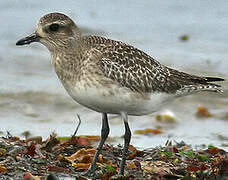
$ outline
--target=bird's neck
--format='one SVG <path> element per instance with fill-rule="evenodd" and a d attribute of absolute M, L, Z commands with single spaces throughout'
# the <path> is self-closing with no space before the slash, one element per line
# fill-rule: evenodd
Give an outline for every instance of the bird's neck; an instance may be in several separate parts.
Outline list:
<path fill-rule="evenodd" d="M 60 44 L 61 43 L 57 44 L 54 48 L 49 48 L 50 54 L 51 52 L 52 62 L 54 66 L 60 64 L 66 63 L 70 59 L 74 59 L 80 52 L 83 48 L 83 46 L 80 39 L 76 39 L 78 40 L 74 40 Z"/>
<path fill-rule="evenodd" d="M 52 63 L 59 78 L 63 83 L 67 81 L 68 80 L 77 79 L 77 75 L 78 77 L 80 74 L 80 70 L 82 65 L 81 60 L 82 53 L 85 48 L 81 43 L 75 43 L 72 45 L 65 46 L 62 48 L 57 48 L 53 51 L 51 51 Z"/>

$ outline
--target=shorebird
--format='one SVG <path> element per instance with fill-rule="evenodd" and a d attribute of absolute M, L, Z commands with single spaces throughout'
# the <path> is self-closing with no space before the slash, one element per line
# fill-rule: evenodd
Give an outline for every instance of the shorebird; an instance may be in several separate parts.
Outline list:
<path fill-rule="evenodd" d="M 87 172 L 88 175 L 93 175 L 95 171 L 96 163 L 109 132 L 109 127 L 107 114 L 118 114 L 121 116 L 125 126 L 124 143 L 122 159 L 120 163 L 120 175 L 124 175 L 124 169 L 129 145 L 131 137 L 131 132 L 128 123 L 128 115 L 140 116 L 152 113 L 158 110 L 165 104 L 179 97 L 202 91 L 222 92 L 217 84 L 211 83 L 217 81 L 224 81 L 224 79 L 215 77 L 202 77 L 181 72 L 165 66 L 160 63 L 150 56 L 142 51 L 132 46 L 122 42 L 92 35 L 87 36 L 83 35 L 75 23 L 66 15 L 59 13 L 50 13 L 41 18 L 34 33 L 18 41 L 15 45 L 22 45 L 29 44 L 33 42 L 39 42 L 48 48 L 51 54 L 51 60 L 58 77 L 69 94 L 75 101 L 84 106 L 102 114 L 102 120 L 101 139 L 92 163 Z"/>

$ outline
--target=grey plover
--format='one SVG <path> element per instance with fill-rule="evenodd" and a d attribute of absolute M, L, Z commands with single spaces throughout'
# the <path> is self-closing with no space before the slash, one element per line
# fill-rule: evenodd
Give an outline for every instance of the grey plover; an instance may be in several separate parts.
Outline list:
<path fill-rule="evenodd" d="M 48 48 L 51 54 L 52 63 L 58 76 L 69 95 L 78 103 L 95 111 L 102 113 L 102 120 L 101 139 L 91 166 L 88 171 L 88 175 L 94 174 L 95 170 L 96 162 L 106 139 L 109 133 L 109 127 L 107 114 L 117 114 L 121 115 L 125 126 L 124 143 L 122 159 L 120 163 L 120 174 L 123 175 L 125 166 L 126 156 L 131 137 L 131 132 L 128 123 L 128 115 L 134 115 L 136 116 L 148 114 L 157 111 L 166 103 L 178 97 L 187 95 L 201 91 L 206 91 L 223 92 L 218 88 L 221 86 L 210 82 L 217 81 L 223 81 L 224 79 L 213 77 L 201 77 L 189 74 L 172 69 L 161 64 L 150 56 L 142 51 L 130 45 L 117 41 L 97 36 L 88 36 L 82 35 L 78 27 L 70 18 L 63 14 L 59 13 L 51 13 L 42 17 L 39 21 L 35 32 L 29 36 L 18 41 L 15 45 L 23 45 L 35 42 L 40 42 Z"/>

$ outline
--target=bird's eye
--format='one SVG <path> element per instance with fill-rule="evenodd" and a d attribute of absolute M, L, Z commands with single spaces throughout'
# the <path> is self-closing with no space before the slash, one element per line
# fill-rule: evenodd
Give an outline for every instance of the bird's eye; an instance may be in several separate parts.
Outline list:
<path fill-rule="evenodd" d="M 55 32 L 59 30 L 60 26 L 59 24 L 52 24 L 49 26 L 49 30 L 53 32 Z"/>

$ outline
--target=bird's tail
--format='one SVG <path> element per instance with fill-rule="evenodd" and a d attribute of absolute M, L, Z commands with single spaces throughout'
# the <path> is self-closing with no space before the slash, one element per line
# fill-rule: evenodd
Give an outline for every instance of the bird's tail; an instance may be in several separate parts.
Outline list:
<path fill-rule="evenodd" d="M 183 72 L 178 71 L 170 68 L 168 68 L 169 71 L 171 75 L 170 76 L 180 82 L 183 86 L 178 90 L 180 95 L 185 94 L 189 94 L 200 91 L 209 91 L 222 93 L 223 92 L 220 88 L 221 86 L 213 82 L 225 81 L 224 80 L 224 79 L 216 77 L 204 77 L 193 75 Z"/>
<path fill-rule="evenodd" d="M 222 86 L 214 83 L 210 83 L 213 82 L 224 81 L 224 79 L 215 77 L 193 77 L 191 80 L 194 84 L 187 85 L 182 88 L 183 91 L 189 92 L 204 91 L 208 91 L 221 93 L 224 91 L 219 88 Z"/>
<path fill-rule="evenodd" d="M 215 77 L 198 77 L 194 78 L 194 76 L 191 80 L 196 83 L 203 84 L 210 84 L 214 85 L 218 87 L 220 87 L 222 86 L 215 84 L 209 82 L 213 82 L 224 81 L 224 79 Z"/>

